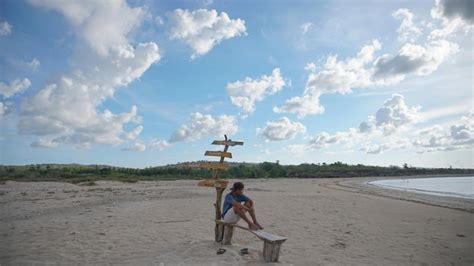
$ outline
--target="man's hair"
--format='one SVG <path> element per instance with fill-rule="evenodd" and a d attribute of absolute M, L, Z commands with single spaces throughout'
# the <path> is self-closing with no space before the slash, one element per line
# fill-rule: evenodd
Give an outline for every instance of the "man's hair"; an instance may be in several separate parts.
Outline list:
<path fill-rule="evenodd" d="M 232 191 L 241 190 L 244 188 L 244 184 L 241 182 L 236 182 L 232 185 L 234 186 L 231 188 Z"/>

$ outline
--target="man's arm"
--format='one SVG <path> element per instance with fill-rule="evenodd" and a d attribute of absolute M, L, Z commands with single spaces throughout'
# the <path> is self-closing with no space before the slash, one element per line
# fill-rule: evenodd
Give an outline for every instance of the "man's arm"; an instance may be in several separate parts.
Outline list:
<path fill-rule="evenodd" d="M 232 202 L 233 207 L 240 208 L 250 212 L 253 207 L 253 202 L 250 198 L 246 197 L 245 196 L 244 202 L 246 203 L 245 205 L 238 202 L 234 200 Z"/>

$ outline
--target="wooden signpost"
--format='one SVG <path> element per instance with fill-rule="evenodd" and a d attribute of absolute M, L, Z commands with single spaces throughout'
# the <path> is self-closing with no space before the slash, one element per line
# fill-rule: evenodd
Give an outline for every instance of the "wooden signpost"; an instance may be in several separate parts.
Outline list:
<path fill-rule="evenodd" d="M 222 196 L 227 186 L 228 181 L 219 179 L 219 170 L 227 170 L 230 166 L 224 162 L 225 158 L 232 158 L 232 154 L 228 150 L 229 146 L 243 145 L 243 142 L 239 141 L 232 141 L 225 136 L 225 140 L 216 140 L 211 143 L 214 145 L 224 145 L 224 151 L 206 151 L 204 156 L 215 156 L 220 157 L 219 162 L 208 162 L 199 164 L 201 168 L 212 170 L 212 179 L 203 180 L 198 183 L 198 186 L 208 187 L 212 187 L 216 188 L 215 217 L 215 241 L 230 246 L 234 228 L 238 228 L 246 230 L 254 234 L 260 239 L 264 241 L 263 253 L 264 260 L 267 262 L 277 262 L 279 257 L 280 246 L 286 241 L 286 237 L 271 234 L 266 232 L 251 230 L 237 224 L 228 224 L 223 222 L 221 218 L 221 206 Z"/>
<path fill-rule="evenodd" d="M 206 151 L 204 155 L 207 156 L 215 156 L 220 157 L 219 162 L 211 162 L 201 163 L 199 167 L 206 169 L 212 169 L 212 178 L 198 182 L 198 186 L 211 187 L 216 187 L 216 201 L 214 205 L 215 207 L 215 219 L 220 221 L 221 217 L 221 207 L 222 197 L 223 193 L 227 187 L 228 181 L 219 179 L 219 170 L 227 170 L 230 166 L 224 162 L 225 158 L 232 158 L 232 154 L 228 150 L 229 146 L 243 145 L 243 142 L 239 141 L 233 141 L 227 138 L 226 134 L 224 140 L 216 140 L 211 143 L 214 145 L 224 145 L 224 151 Z M 222 241 L 222 232 L 223 226 L 217 223 L 216 222 L 215 231 L 215 241 L 218 242 Z"/>

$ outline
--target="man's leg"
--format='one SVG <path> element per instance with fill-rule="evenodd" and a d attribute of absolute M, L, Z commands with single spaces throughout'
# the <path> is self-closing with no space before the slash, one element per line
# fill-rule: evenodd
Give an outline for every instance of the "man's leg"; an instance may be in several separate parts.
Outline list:
<path fill-rule="evenodd" d="M 259 229 L 260 228 L 249 220 L 245 213 L 245 211 L 242 207 L 236 206 L 234 206 L 233 209 L 234 212 L 247 222 L 248 225 L 250 229 L 255 230 Z"/>
<path fill-rule="evenodd" d="M 253 206 L 252 202 L 248 201 L 244 204 L 249 210 L 249 212 L 253 221 L 254 224 L 258 227 L 260 228 L 258 229 L 263 229 L 263 228 L 257 221 L 254 207 Z"/>

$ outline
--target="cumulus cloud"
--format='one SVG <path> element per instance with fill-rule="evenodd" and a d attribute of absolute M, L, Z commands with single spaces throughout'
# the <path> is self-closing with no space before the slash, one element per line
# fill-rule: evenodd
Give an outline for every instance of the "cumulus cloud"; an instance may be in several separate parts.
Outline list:
<path fill-rule="evenodd" d="M 285 101 L 284 105 L 280 107 L 273 107 L 273 111 L 276 113 L 295 113 L 298 118 L 302 118 L 310 114 L 318 114 L 323 113 L 325 109 L 319 102 L 319 94 L 307 94 L 301 97 L 296 96 L 289 99 Z"/>
<path fill-rule="evenodd" d="M 336 144 L 344 142 L 349 142 L 354 141 L 359 137 L 357 131 L 353 128 L 351 128 L 346 131 L 340 132 L 338 132 L 332 135 L 326 132 L 322 132 L 320 133 L 310 140 L 309 145 L 312 149 L 319 149 L 324 148 L 332 144 Z"/>
<path fill-rule="evenodd" d="M 122 151 L 128 151 L 141 152 L 145 151 L 146 147 L 145 144 L 144 144 L 140 142 L 135 142 L 130 146 L 123 148 Z"/>
<path fill-rule="evenodd" d="M 0 21 L 0 36 L 6 36 L 11 34 L 12 30 L 12 26 L 6 21 L 2 21 L 1 23 Z"/>
<path fill-rule="evenodd" d="M 459 46 L 457 44 L 444 40 L 430 42 L 428 45 L 424 46 L 413 44 L 406 44 L 400 49 L 398 54 L 394 56 L 386 55 L 381 56 L 376 60 L 374 68 L 375 68 L 374 76 L 375 78 L 391 80 L 402 80 L 406 74 L 413 73 L 419 75 L 426 75 L 430 74 L 438 68 L 441 63 L 459 50 Z"/>
<path fill-rule="evenodd" d="M 327 58 L 321 70 L 319 70 L 314 63 L 308 64 L 306 70 L 312 71 L 308 77 L 303 95 L 300 97 L 294 97 L 287 100 L 282 107 L 275 107 L 273 111 L 281 113 L 285 112 L 298 114 L 299 119 L 310 114 L 319 114 L 324 112 L 324 107 L 320 105 L 319 98 L 322 94 L 331 93 L 339 93 L 343 94 L 350 93 L 352 88 L 362 88 L 371 86 L 373 83 L 371 79 L 372 71 L 364 66 L 374 60 L 374 53 L 382 47 L 378 40 L 373 40 L 371 44 L 363 46 L 356 57 L 348 58 L 339 62 L 336 55 L 332 55 Z"/>
<path fill-rule="evenodd" d="M 242 109 L 247 114 L 253 113 L 255 111 L 255 107 L 256 103 L 263 100 L 266 96 L 274 94 L 282 89 L 286 84 L 284 80 L 281 76 L 280 69 L 276 68 L 272 72 L 271 76 L 264 75 L 259 78 L 254 80 L 248 77 L 242 81 L 238 81 L 231 83 L 227 83 L 227 91 L 230 97 L 232 104 Z"/>
<path fill-rule="evenodd" d="M 142 121 L 138 115 L 136 106 L 132 106 L 129 112 L 115 114 L 108 110 L 100 110 L 100 106 L 107 98 L 112 97 L 118 88 L 126 86 L 140 77 L 154 63 L 160 60 L 160 55 L 158 47 L 155 43 L 139 43 L 135 47 L 130 44 L 127 35 L 141 20 L 142 8 L 131 8 L 123 1 L 48 1 L 32 0 L 33 5 L 49 8 L 57 11 L 64 15 L 73 26 L 79 37 L 79 44 L 86 43 L 80 49 L 80 57 L 74 58 L 72 64 L 74 68 L 71 73 L 61 75 L 31 97 L 23 101 L 18 125 L 19 133 L 41 136 L 50 135 L 55 143 L 68 143 L 80 148 L 88 148 L 95 144 L 118 145 L 136 139 L 144 127 L 138 125 L 128 132 L 123 128 L 127 123 L 138 124 Z"/>
<path fill-rule="evenodd" d="M 308 148 L 315 149 L 320 149 L 337 144 L 343 144 L 350 148 L 354 146 L 358 146 L 358 150 L 371 154 L 379 154 L 390 150 L 405 149 L 413 149 L 419 153 L 432 152 L 449 151 L 463 149 L 470 149 L 474 148 L 474 113 L 464 116 L 460 119 L 444 124 L 436 125 L 416 130 L 416 127 L 421 121 L 420 106 L 410 107 L 407 106 L 402 95 L 395 94 L 384 102 L 384 104 L 373 116 L 369 116 L 369 120 L 361 123 L 358 129 L 354 128 L 332 134 L 325 132 L 321 132 L 310 140 L 308 144 Z"/>
<path fill-rule="evenodd" d="M 350 128 L 345 131 L 338 132 L 332 135 L 326 132 L 320 133 L 310 140 L 309 146 L 314 149 L 321 149 L 333 144 L 345 143 L 350 146 L 369 142 L 359 150 L 372 154 L 376 154 L 388 149 L 404 147 L 399 140 L 390 142 L 383 145 L 375 144 L 369 144 L 375 139 L 384 138 L 397 132 L 405 131 L 412 125 L 420 121 L 420 112 L 421 107 L 407 107 L 403 96 L 399 94 L 395 94 L 386 100 L 383 106 L 376 111 L 374 115 L 369 116 L 368 120 L 361 123 L 358 129 L 354 128 Z"/>
<path fill-rule="evenodd" d="M 241 19 L 230 19 L 227 13 L 221 12 L 219 15 L 216 10 L 197 9 L 193 11 L 177 9 L 172 12 L 168 13 L 169 25 L 169 33 L 170 39 L 182 41 L 193 49 L 194 51 L 191 58 L 195 58 L 203 55 L 207 53 L 216 45 L 224 40 L 247 34 L 246 33 L 245 21 Z"/>
<path fill-rule="evenodd" d="M 393 94 L 387 101 L 386 99 L 384 106 L 377 111 L 375 115 L 375 119 L 374 123 L 376 128 L 382 128 L 386 132 L 395 130 L 405 125 L 416 122 L 420 119 L 419 111 L 421 108 L 420 106 L 412 107 L 408 107 L 405 102 L 403 95 L 397 94 Z M 364 128 L 364 126 L 360 126 L 360 128 Z M 369 127 L 371 125 L 367 124 Z"/>
<path fill-rule="evenodd" d="M 152 140 L 149 146 L 154 149 L 157 150 L 161 151 L 170 146 L 170 143 L 168 141 L 164 140 L 163 140 L 156 139 Z"/>
<path fill-rule="evenodd" d="M 134 129 L 127 132 L 123 134 L 123 139 L 126 140 L 134 140 L 140 135 L 143 130 L 143 127 L 144 126 L 140 125 L 134 128 Z"/>
<path fill-rule="evenodd" d="M 420 153 L 426 152 L 449 151 L 463 149 L 470 149 L 474 148 L 474 113 L 471 112 L 469 115 L 461 117 L 459 120 L 443 125 L 437 125 L 419 130 L 415 132 L 416 139 L 412 142 L 414 147 L 419 149 Z"/>
<path fill-rule="evenodd" d="M 59 143 L 54 140 L 50 139 L 46 139 L 40 138 L 40 139 L 30 144 L 31 147 L 40 148 L 55 148 L 57 147 Z"/>
<path fill-rule="evenodd" d="M 433 19 L 440 20 L 442 24 L 442 28 L 437 28 L 432 31 L 429 37 L 430 39 L 441 38 L 447 37 L 456 32 L 463 29 L 466 33 L 473 29 L 474 25 L 474 2 L 470 0 L 437 0 L 435 7 L 433 7 L 431 11 L 431 15 Z"/>
<path fill-rule="evenodd" d="M 266 140 L 273 141 L 280 141 L 285 140 L 292 139 L 299 133 L 306 133 L 306 127 L 302 124 L 298 122 L 293 122 L 285 116 L 279 119 L 280 120 L 267 122 L 265 128 L 257 128 L 257 134 L 263 136 Z"/>
<path fill-rule="evenodd" d="M 234 116 L 224 115 L 214 118 L 210 115 L 206 115 L 196 112 L 191 114 L 191 121 L 186 124 L 184 124 L 175 131 L 170 138 L 168 142 L 191 141 L 197 140 L 204 136 L 209 135 L 216 136 L 231 135 L 235 134 L 238 130 L 238 126 L 236 124 L 236 120 Z"/>
<path fill-rule="evenodd" d="M 107 55 L 112 50 L 124 53 L 129 52 L 129 42 L 126 36 L 141 23 L 145 14 L 145 10 L 140 7 L 129 7 L 125 0 L 82 1 L 40 0 L 29 0 L 35 6 L 54 10 L 62 14 L 74 27 L 79 37 L 83 39 L 86 43 L 98 53 L 103 56 Z"/>
<path fill-rule="evenodd" d="M 396 30 L 399 35 L 398 39 L 403 42 L 408 41 L 412 41 L 416 40 L 416 38 L 422 34 L 422 30 L 414 23 L 414 16 L 412 12 L 410 12 L 410 10 L 402 8 L 403 9 L 399 9 L 392 14 L 395 19 L 403 20 L 402 21 L 400 27 Z"/>
<path fill-rule="evenodd" d="M 29 87 L 30 87 L 31 83 L 29 79 L 26 78 L 22 80 L 20 79 L 16 79 L 12 81 L 8 84 L 1 82 L 0 83 L 0 94 L 1 94 L 6 98 L 8 98 L 25 90 Z"/>
<path fill-rule="evenodd" d="M 436 40 L 430 41 L 423 45 L 408 43 L 403 45 L 395 55 L 386 54 L 376 57 L 375 52 L 381 49 L 381 45 L 379 41 L 373 40 L 371 44 L 363 46 L 356 57 L 351 57 L 339 61 L 337 55 L 328 56 L 321 68 L 318 68 L 314 62 L 306 65 L 305 69 L 310 71 L 305 88 L 302 96 L 293 97 L 289 99 L 280 107 L 275 107 L 273 111 L 279 113 L 296 113 L 299 119 L 311 114 L 320 114 L 324 112 L 324 108 L 320 102 L 320 96 L 324 94 L 338 93 L 343 94 L 351 93 L 354 88 L 360 89 L 365 88 L 380 87 L 395 84 L 405 79 L 406 75 L 410 74 L 419 75 L 427 75 L 437 70 L 440 65 L 459 50 L 459 46 L 455 43 L 445 40 Z"/>
<path fill-rule="evenodd" d="M 474 24 L 474 3 L 469 0 L 437 0 L 436 5 L 434 9 L 446 17 L 452 19 L 456 18 L 460 18 L 467 23 Z"/>

